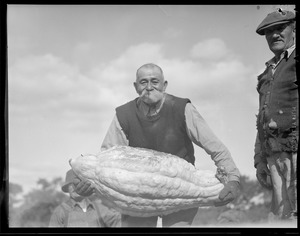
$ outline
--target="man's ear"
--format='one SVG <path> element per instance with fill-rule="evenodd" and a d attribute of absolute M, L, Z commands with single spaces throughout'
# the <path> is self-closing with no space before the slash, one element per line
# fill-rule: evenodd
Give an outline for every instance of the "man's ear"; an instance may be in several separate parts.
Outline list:
<path fill-rule="evenodd" d="M 138 94 L 137 87 L 137 83 L 135 81 L 133 84 L 136 91 Z"/>
<path fill-rule="evenodd" d="M 163 89 L 164 93 L 166 89 L 168 84 L 168 81 L 164 81 L 164 85 Z"/>

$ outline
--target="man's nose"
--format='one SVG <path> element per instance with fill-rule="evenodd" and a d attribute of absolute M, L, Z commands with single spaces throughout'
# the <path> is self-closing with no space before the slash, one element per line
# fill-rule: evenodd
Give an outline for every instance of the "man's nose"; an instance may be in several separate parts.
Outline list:
<path fill-rule="evenodd" d="M 146 87 L 147 90 L 152 90 L 152 84 L 149 82 Z"/>
<path fill-rule="evenodd" d="M 281 31 L 277 29 L 276 29 L 272 32 L 272 36 L 275 37 L 279 37 L 281 33 Z"/>

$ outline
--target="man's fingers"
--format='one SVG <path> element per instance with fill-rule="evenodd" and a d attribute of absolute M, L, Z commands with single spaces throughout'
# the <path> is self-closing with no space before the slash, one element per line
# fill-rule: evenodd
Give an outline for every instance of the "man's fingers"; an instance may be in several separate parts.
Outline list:
<path fill-rule="evenodd" d="M 227 204 L 227 202 L 217 202 L 213 204 L 215 205 L 213 206 L 218 207 L 223 206 Z"/>
<path fill-rule="evenodd" d="M 81 191 L 79 192 L 86 192 L 89 188 L 90 190 L 90 187 L 91 183 L 87 181 L 82 181 L 77 185 L 76 189 L 79 190 Z"/>
<path fill-rule="evenodd" d="M 225 191 L 225 187 L 220 193 L 219 196 L 219 198 L 222 202 L 223 200 L 224 199 L 227 194 L 228 196 L 228 191 Z"/>
<path fill-rule="evenodd" d="M 214 205 L 215 206 L 217 207 L 226 205 L 227 204 L 230 202 L 231 202 L 231 200 L 227 201 L 222 200 L 219 202 L 215 202 Z"/>
<path fill-rule="evenodd" d="M 231 192 L 226 195 L 221 199 L 220 200 L 227 202 L 228 201 L 229 202 L 235 199 L 234 198 L 234 197 L 232 193 Z"/>
<path fill-rule="evenodd" d="M 75 186 L 76 186 L 82 181 L 78 178 L 74 178 L 73 181 L 72 181 Z"/>
<path fill-rule="evenodd" d="M 270 170 L 267 168 L 265 168 L 264 171 L 266 175 L 271 175 Z"/>
<path fill-rule="evenodd" d="M 262 176 L 261 174 L 257 174 L 257 179 L 262 186 L 268 189 L 271 189 L 272 187 L 272 185 L 267 182 L 266 179 L 267 176 Z"/>
<path fill-rule="evenodd" d="M 257 178 L 260 184 L 264 187 L 266 187 L 266 183 L 263 178 L 262 178 L 259 176 L 257 176 Z"/>

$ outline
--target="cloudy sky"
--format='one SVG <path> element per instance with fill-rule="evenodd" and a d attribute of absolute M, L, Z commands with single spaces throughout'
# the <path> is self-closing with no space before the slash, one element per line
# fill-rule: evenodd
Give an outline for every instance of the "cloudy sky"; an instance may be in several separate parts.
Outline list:
<path fill-rule="evenodd" d="M 22 185 L 25 192 L 36 187 L 36 182 L 40 178 L 51 180 L 55 177 L 63 177 L 69 168 L 68 160 L 83 153 L 97 153 L 110 123 L 115 113 L 115 108 L 137 96 L 133 86 L 136 69 L 145 63 L 152 62 L 161 66 L 169 83 L 167 92 L 177 96 L 189 98 L 221 141 L 228 147 L 241 174 L 255 178 L 255 170 L 253 166 L 254 144 L 256 132 L 255 117 L 258 110 L 258 96 L 256 90 L 257 75 L 264 69 L 264 63 L 273 56 L 268 47 L 265 38 L 254 33 L 257 27 L 267 14 L 279 7 L 294 11 L 294 6 L 285 5 L 122 5 L 8 5 L 8 71 L 9 181 Z M 196 147 L 196 168 L 216 170 L 214 164 L 203 149 Z"/>

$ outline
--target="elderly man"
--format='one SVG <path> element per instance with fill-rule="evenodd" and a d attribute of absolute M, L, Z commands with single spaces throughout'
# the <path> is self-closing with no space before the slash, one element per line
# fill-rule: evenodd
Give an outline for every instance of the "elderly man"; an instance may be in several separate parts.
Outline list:
<path fill-rule="evenodd" d="M 271 210 L 270 216 L 281 219 L 286 219 L 297 218 L 297 155 L 299 132 L 298 127 L 299 123 L 298 118 L 298 87 L 296 74 L 295 57 L 295 16 L 293 12 L 279 9 L 267 15 L 266 17 L 257 28 L 256 32 L 260 35 L 264 35 L 268 44 L 270 50 L 274 53 L 274 57 L 266 63 L 266 69 L 258 78 L 257 90 L 259 94 L 259 112 L 257 118 L 257 130 L 258 130 L 255 147 L 254 165 L 256 169 L 256 176 L 261 185 L 273 191 Z"/>
<path fill-rule="evenodd" d="M 111 124 L 100 149 L 104 150 L 116 145 L 128 145 L 134 147 L 142 147 L 173 154 L 178 156 L 193 164 L 195 160 L 193 143 L 201 147 L 207 152 L 218 167 L 223 167 L 228 174 L 229 182 L 220 193 L 219 197 L 223 206 L 236 198 L 239 188 L 239 182 L 240 174 L 228 150 L 218 138 L 213 133 L 197 110 L 191 103 L 189 99 L 181 98 L 165 93 L 168 83 L 164 78 L 163 72 L 161 68 L 154 64 L 145 64 L 137 70 L 134 87 L 139 96 L 135 99 L 121 106 L 116 108 L 116 114 Z M 198 208 L 194 208 L 170 214 L 162 217 L 162 227 L 186 226 L 190 226 L 197 212 Z M 126 215 L 122 215 L 122 227 L 156 227 L 157 223 L 158 217 L 134 217 Z M 82 194 L 89 189 L 83 185 L 78 185 L 78 191 Z"/>

